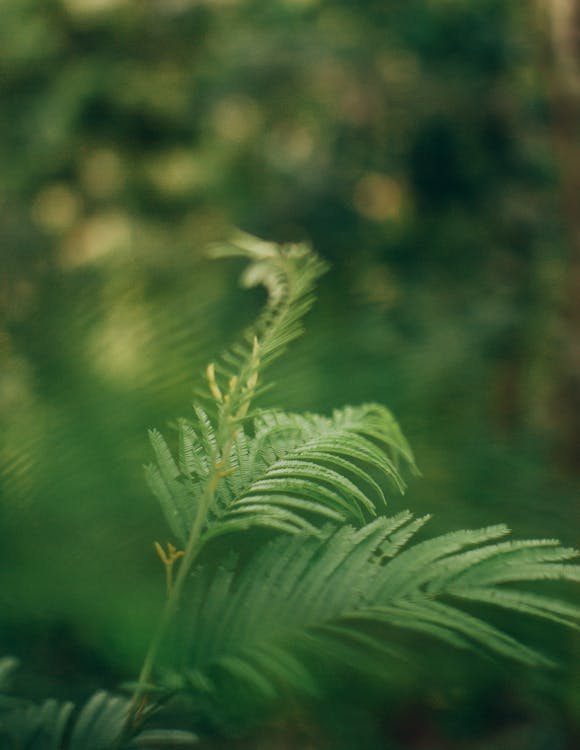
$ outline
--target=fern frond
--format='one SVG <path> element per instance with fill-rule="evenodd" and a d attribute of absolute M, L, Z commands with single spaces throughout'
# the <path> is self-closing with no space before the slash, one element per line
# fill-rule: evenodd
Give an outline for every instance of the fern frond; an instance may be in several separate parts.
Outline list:
<path fill-rule="evenodd" d="M 244 256 L 251 261 L 244 277 L 245 285 L 263 284 L 270 294 L 263 314 L 238 344 L 206 369 L 207 385 L 215 408 L 206 411 L 196 406 L 194 419 L 180 421 L 177 459 L 158 432 L 150 432 L 157 465 L 148 469 L 148 478 L 174 533 L 185 545 L 174 586 L 168 578 L 168 596 L 159 633 L 176 613 L 199 550 L 212 538 L 258 526 L 279 532 L 246 566 L 197 571 L 191 604 L 187 683 L 203 704 L 243 703 L 249 695 L 272 701 L 285 686 L 314 694 L 320 686 L 311 664 L 319 656 L 373 673 L 381 670 L 385 658 L 409 655 L 399 643 L 402 632 L 433 638 L 456 648 L 474 650 L 531 664 L 549 664 L 548 658 L 469 610 L 472 604 L 497 607 L 577 627 L 580 609 L 561 600 L 515 587 L 514 583 L 580 579 L 580 566 L 569 563 L 576 554 L 553 540 L 503 541 L 509 530 L 503 525 L 454 532 L 412 545 L 412 540 L 428 519 L 414 517 L 408 512 L 384 518 L 386 486 L 404 493 L 403 468 L 417 472 L 411 450 L 391 412 L 374 403 L 337 410 L 329 417 L 314 414 L 296 415 L 273 410 L 250 413 L 250 403 L 262 386 L 259 379 L 264 368 L 301 332 L 301 319 L 312 303 L 312 286 L 324 265 L 303 246 L 279 247 L 242 234 L 229 245 L 215 249 L 214 256 Z M 160 638 L 153 641 L 137 685 L 133 706 L 146 694 Z"/>
<path fill-rule="evenodd" d="M 410 541 L 427 519 L 414 519 L 408 511 L 389 518 L 379 518 L 359 529 L 348 525 L 326 534 L 324 539 L 304 535 L 277 537 L 240 570 L 219 569 L 212 577 L 200 570 L 196 579 L 196 597 L 189 616 L 192 636 L 188 649 L 191 680 L 215 696 L 230 695 L 232 690 L 251 691 L 258 699 L 269 700 L 286 687 L 317 686 L 308 664 L 317 655 L 367 671 L 377 671 L 378 657 L 407 655 L 397 643 L 395 632 L 403 630 L 434 638 L 457 648 L 479 650 L 533 665 L 550 664 L 545 656 L 460 606 L 462 602 L 477 602 L 578 627 L 580 608 L 561 600 L 512 588 L 509 582 L 532 582 L 550 578 L 578 581 L 580 566 L 568 563 L 577 554 L 552 540 L 496 542 L 509 532 L 503 525 L 451 533 L 409 546 Z"/>
<path fill-rule="evenodd" d="M 48 700 L 38 705 L 31 702 L 0 695 L 0 747 L 4 750 L 107 750 L 118 747 L 122 750 L 134 750 L 141 748 L 176 750 L 187 750 L 196 746 L 198 739 L 193 733 L 177 730 L 157 730 L 147 729 L 136 732 L 124 742 L 118 743 L 123 735 L 128 714 L 129 702 L 125 697 L 110 695 L 102 690 L 93 695 L 75 716 L 74 704 L 68 702 L 61 704 L 54 700 Z M 0 670 L 8 665 L 13 666 L 16 660 L 4 659 L 0 661 Z M 144 711 L 148 718 L 152 712 L 150 708 Z"/>
<path fill-rule="evenodd" d="M 210 388 L 217 401 L 223 401 L 232 412 L 244 412 L 245 404 L 256 389 L 258 377 L 273 360 L 284 352 L 288 344 L 302 333 L 302 319 L 314 302 L 313 291 L 315 282 L 327 269 L 327 265 L 304 244 L 279 245 L 266 242 L 243 232 L 237 232 L 229 242 L 213 246 L 209 252 L 214 258 L 233 257 L 243 257 L 251 261 L 242 276 L 241 283 L 246 288 L 263 285 L 268 293 L 268 299 L 259 319 L 242 334 L 240 342 L 224 353 L 210 370 Z"/>
<path fill-rule="evenodd" d="M 125 698 L 110 695 L 102 691 L 95 693 L 82 709 L 74 726 L 68 750 L 101 750 L 105 748 L 112 747 L 121 735 L 127 718 L 129 703 Z"/>
<path fill-rule="evenodd" d="M 20 701 L 0 700 L 0 747 L 19 750 L 61 750 L 66 730 L 73 707 L 71 703 L 60 704 L 54 700 L 48 700 L 40 705 Z"/>
<path fill-rule="evenodd" d="M 125 698 L 112 696 L 98 691 L 86 704 L 79 713 L 77 719 L 73 720 L 74 707 L 72 703 L 59 704 L 56 700 L 48 700 L 39 705 L 26 701 L 20 701 L 0 696 L 0 733 L 1 747 L 10 750 L 101 750 L 112 747 L 120 736 L 127 716 L 128 702 Z"/>
<path fill-rule="evenodd" d="M 390 481 L 400 493 L 405 487 L 398 465 L 401 457 L 414 468 L 412 454 L 390 412 L 370 404 L 354 409 L 336 410 L 330 418 L 314 415 L 298 415 L 269 411 L 259 413 L 253 424 L 254 437 L 250 438 L 240 432 L 234 457 L 243 456 L 243 461 L 234 458 L 234 469 L 216 495 L 217 515 L 208 528 L 207 538 L 256 525 L 262 525 L 282 511 L 286 520 L 294 523 L 294 531 L 299 531 L 306 519 L 324 519 L 336 521 L 353 521 L 362 525 L 385 507 L 384 491 L 374 476 Z M 293 516 L 286 515 L 291 508 Z"/>
<path fill-rule="evenodd" d="M 227 466 L 209 509 L 204 540 L 256 526 L 268 527 L 285 533 L 316 532 L 316 524 L 324 521 L 366 523 L 387 505 L 382 485 L 387 481 L 399 492 L 404 492 L 405 484 L 400 467 L 401 461 L 416 471 L 412 453 L 391 413 L 382 406 L 364 405 L 335 411 L 331 417 L 310 414 L 300 415 L 271 411 L 260 411 L 250 426 L 251 435 L 240 427 L 233 438 Z M 174 535 L 184 544 L 196 514 L 207 482 L 209 461 L 208 454 L 220 457 L 215 430 L 207 413 L 199 409 L 197 423 L 181 420 L 179 424 L 179 458 L 175 460 L 161 435 L 153 430 L 150 434 L 158 465 L 146 467 L 147 480 L 163 509 Z"/>
<path fill-rule="evenodd" d="M 194 406 L 195 420 L 179 423 L 179 461 L 175 460 L 161 435 L 155 429 L 149 433 L 158 465 L 146 467 L 146 476 L 150 487 L 160 503 L 173 534 L 185 545 L 207 487 L 211 496 L 226 472 L 223 464 L 231 460 L 235 467 L 244 470 L 241 440 L 237 434 L 247 416 L 251 401 L 262 388 L 258 381 L 263 370 L 302 330 L 301 320 L 312 304 L 314 282 L 326 269 L 326 265 L 305 245 L 280 246 L 265 242 L 239 232 L 228 244 L 213 247 L 213 257 L 240 256 L 250 260 L 242 279 L 243 286 L 264 285 L 268 292 L 268 299 L 263 312 L 255 324 L 243 334 L 240 342 L 207 368 L 206 374 L 213 407 L 217 407 L 217 413 L 212 417 L 198 405 Z M 305 529 L 307 525 L 303 519 L 289 519 L 287 512 L 280 507 L 274 512 L 272 508 L 265 509 L 259 515 L 263 522 L 272 525 L 280 524 L 287 530 Z M 237 514 L 246 518 L 248 511 L 246 507 Z M 230 456 L 233 444 L 238 450 L 238 455 Z"/>
<path fill-rule="evenodd" d="M 145 474 L 147 482 L 152 492 L 158 500 L 173 534 L 183 543 L 186 538 L 197 509 L 200 482 L 194 482 L 186 476 L 182 478 L 181 470 L 177 465 L 162 435 L 156 430 L 149 430 L 149 436 L 157 461 L 157 466 L 149 465 L 145 467 Z"/>
<path fill-rule="evenodd" d="M 240 365 L 250 353 L 255 336 L 260 342 L 262 366 L 266 365 L 283 352 L 288 343 L 302 333 L 301 320 L 314 302 L 312 294 L 315 282 L 327 269 L 327 264 L 315 255 L 310 248 L 302 244 L 279 245 L 261 240 L 238 230 L 227 243 L 212 246 L 210 253 L 213 258 L 244 257 L 250 261 L 241 279 L 242 284 L 246 289 L 262 284 L 268 291 L 268 302 L 257 322 L 242 335 L 242 342 L 225 355 L 226 361 L 232 363 L 237 369 L 229 374 L 236 375 Z"/>
<path fill-rule="evenodd" d="M 312 303 L 312 286 L 326 266 L 306 246 L 276 246 L 239 233 L 229 245 L 213 248 L 214 256 L 244 256 L 251 261 L 242 280 L 247 287 L 261 282 L 270 294 L 264 311 L 255 325 L 244 334 L 242 343 L 226 354 L 222 361 L 207 367 L 208 388 L 218 408 L 215 416 L 195 405 L 195 419 L 179 421 L 178 455 L 175 459 L 160 433 L 152 429 L 150 436 L 157 463 L 145 468 L 148 484 L 159 501 L 173 534 L 184 547 L 202 505 L 205 522 L 201 543 L 217 536 L 258 526 L 286 533 L 316 532 L 320 522 L 352 522 L 363 525 L 385 507 L 384 478 L 402 493 L 405 487 L 400 467 L 402 462 L 416 472 L 412 451 L 389 410 L 374 403 L 335 411 L 331 416 L 285 414 L 278 411 L 261 411 L 246 428 L 249 401 L 258 386 L 258 373 L 301 332 L 301 319 Z"/>

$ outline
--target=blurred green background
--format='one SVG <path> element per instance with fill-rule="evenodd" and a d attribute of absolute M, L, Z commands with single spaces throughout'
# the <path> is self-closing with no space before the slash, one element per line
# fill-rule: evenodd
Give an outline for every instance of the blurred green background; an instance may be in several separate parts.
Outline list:
<path fill-rule="evenodd" d="M 307 334 L 275 368 L 277 387 L 264 404 L 323 412 L 345 403 L 377 400 L 393 409 L 416 452 L 424 476 L 391 505 L 435 513 L 433 531 L 506 520 L 519 535 L 554 536 L 578 545 L 578 492 L 580 488 L 579 227 L 574 209 L 574 166 L 580 167 L 577 63 L 555 10 L 565 4 L 521 0 L 72 0 L 2 0 L 0 31 L 0 418 L 0 651 L 23 658 L 22 689 L 35 696 L 77 697 L 133 677 L 162 599 L 162 573 L 151 542 L 166 537 L 165 523 L 143 480 L 142 464 L 151 460 L 145 430 L 187 413 L 200 368 L 259 311 L 263 296 L 236 288 L 238 266 L 204 260 L 206 243 L 227 236 L 232 225 L 276 241 L 308 240 L 332 264 L 307 323 Z M 317 724 L 334 748 L 562 750 L 580 746 L 580 639 L 544 624 L 522 622 L 515 628 L 564 662 L 563 670 L 547 673 L 480 664 L 462 655 L 429 652 L 428 678 L 397 674 L 398 688 L 354 685 L 315 710 Z"/>

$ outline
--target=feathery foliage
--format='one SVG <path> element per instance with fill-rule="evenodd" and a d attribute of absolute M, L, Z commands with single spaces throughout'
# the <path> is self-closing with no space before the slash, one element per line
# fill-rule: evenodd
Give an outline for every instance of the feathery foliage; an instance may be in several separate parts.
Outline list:
<path fill-rule="evenodd" d="M 475 601 L 541 617 L 572 627 L 580 627 L 580 607 L 553 598 L 514 588 L 508 584 L 557 578 L 579 582 L 580 566 L 566 564 L 577 552 L 560 546 L 556 540 L 498 541 L 509 533 L 504 524 L 477 530 L 462 530 L 408 546 L 428 518 L 415 518 L 407 511 L 388 517 L 381 517 L 359 529 L 348 526 L 326 531 L 323 539 L 311 536 L 280 537 L 271 542 L 242 570 L 220 568 L 217 572 L 201 571 L 196 581 L 195 599 L 190 613 L 191 642 L 188 647 L 189 685 L 196 691 L 205 692 L 208 698 L 223 701 L 223 695 L 252 693 L 261 700 L 275 697 L 281 690 L 316 691 L 320 688 L 308 666 L 317 656 L 380 674 L 385 670 L 385 658 L 409 656 L 395 640 L 397 628 L 438 639 L 457 648 L 482 650 L 532 665 L 550 665 L 545 656 L 461 608 L 463 604 Z"/>
<path fill-rule="evenodd" d="M 283 351 L 302 331 L 301 320 L 313 303 L 313 284 L 325 269 L 325 264 L 304 246 L 294 245 L 282 249 L 239 232 L 229 244 L 213 247 L 211 252 L 214 257 L 243 256 L 251 260 L 241 282 L 247 287 L 263 283 L 269 294 L 265 310 L 254 325 L 243 334 L 241 341 L 223 354 L 219 362 L 209 364 L 206 375 L 213 404 L 218 409 L 215 420 L 200 404 L 194 408 L 195 420 L 182 420 L 179 425 L 179 461 L 175 460 L 160 433 L 155 430 L 149 432 L 158 465 L 146 467 L 147 481 L 160 502 L 172 531 L 184 544 L 205 497 L 207 486 L 214 482 L 215 466 L 237 461 L 238 475 L 221 485 L 208 510 L 209 518 L 220 518 L 235 500 L 246 498 L 251 490 L 251 478 L 262 479 L 260 495 L 267 486 L 265 473 L 268 465 L 264 459 L 268 450 L 272 453 L 274 446 L 258 423 L 254 425 L 255 435 L 254 441 L 238 429 L 246 419 L 251 401 L 259 394 L 258 380 L 265 367 Z M 246 528 L 253 523 L 299 529 L 306 528 L 306 523 L 295 513 L 283 510 L 285 504 L 274 500 L 267 508 L 252 507 L 249 503 L 232 511 L 233 515 L 222 528 Z M 308 466 L 294 472 L 293 480 L 308 482 Z M 248 492 L 240 499 L 234 489 L 245 485 Z M 281 477 L 275 476 L 273 483 L 279 487 Z M 340 504 L 340 494 L 336 494 L 333 504 Z M 297 420 L 292 431 L 299 429 Z"/>
<path fill-rule="evenodd" d="M 93 695 L 78 712 L 70 702 L 60 704 L 54 700 L 48 700 L 40 705 L 0 694 L 0 747 L 4 750 L 108 750 L 114 746 L 123 729 L 128 714 L 129 702 L 126 698 L 110 695 L 102 690 Z M 197 737 L 193 733 L 176 730 L 143 730 L 132 738 L 127 746 L 127 750 L 136 750 L 143 748 L 174 750 L 189 750 L 197 746 Z M 8 682 L 2 679 L 18 665 L 13 659 L 1 659 L 0 664 L 0 687 L 5 690 Z"/>
<path fill-rule="evenodd" d="M 327 269 L 327 265 L 303 244 L 292 244 L 282 248 L 272 243 L 265 242 L 243 232 L 237 232 L 228 243 L 213 246 L 209 252 L 214 258 L 237 257 L 247 258 L 250 262 L 240 281 L 246 289 L 262 284 L 268 292 L 268 301 L 260 317 L 242 336 L 241 341 L 222 355 L 222 360 L 215 368 L 229 379 L 234 377 L 239 379 L 240 373 L 252 360 L 252 352 L 255 339 L 260 341 L 260 364 L 262 369 L 283 353 L 287 345 L 302 333 L 302 319 L 314 302 L 313 290 L 315 282 Z"/>
<path fill-rule="evenodd" d="M 156 463 L 146 468 L 147 479 L 164 512 L 176 544 L 155 545 L 166 571 L 167 599 L 161 618 L 130 700 L 97 692 L 72 721 L 73 706 L 49 701 L 39 706 L 3 698 L 0 704 L 0 737 L 25 750 L 92 750 L 99 748 L 190 747 L 197 740 L 192 734 L 169 730 L 142 731 L 144 722 L 156 709 L 155 695 L 159 691 L 188 693 L 205 717 L 245 711 L 255 699 L 261 706 L 288 691 L 304 695 L 320 694 L 325 688 L 312 665 L 321 660 L 381 676 L 388 659 L 410 656 L 397 634 L 405 632 L 441 641 L 446 645 L 513 659 L 531 666 L 551 664 L 548 657 L 470 611 L 471 606 L 502 608 L 572 627 L 580 626 L 580 607 L 521 585 L 553 580 L 580 581 L 580 566 L 570 562 L 578 553 L 551 539 L 508 541 L 505 525 L 453 532 L 427 540 L 414 540 L 429 518 L 416 518 L 408 511 L 389 513 L 390 491 L 405 491 L 404 471 L 417 472 L 411 450 L 393 416 L 384 406 L 369 404 L 335 410 L 331 416 L 254 409 L 253 402 L 263 389 L 263 370 L 302 331 L 302 318 L 313 302 L 313 286 L 325 265 L 304 245 L 278 246 L 239 233 L 229 244 L 212 249 L 215 257 L 242 256 L 250 261 L 243 279 L 244 285 L 264 284 L 269 299 L 256 324 L 244 333 L 242 340 L 206 369 L 207 389 L 190 418 L 179 420 L 176 449 L 172 450 L 157 429 L 149 431 Z M 248 560 L 217 567 L 197 563 L 200 553 L 211 540 L 227 534 L 235 551 L 236 535 L 256 526 L 269 530 L 271 539 Z M 159 647 L 178 616 L 186 634 L 179 647 L 183 669 L 160 683 L 155 681 Z M 0 661 L 0 686 L 13 665 Z"/>
<path fill-rule="evenodd" d="M 406 485 L 399 469 L 402 462 L 414 468 L 412 453 L 397 424 L 386 408 L 374 405 L 337 410 L 330 418 L 314 415 L 297 415 L 274 411 L 259 411 L 246 430 L 241 426 L 235 435 L 230 455 L 230 471 L 217 488 L 208 515 L 205 539 L 255 526 L 264 526 L 292 533 L 303 531 L 317 532 L 312 522 L 318 518 L 338 522 L 353 521 L 362 524 L 385 508 L 385 493 L 373 474 L 388 480 L 394 489 L 403 492 Z M 147 468 L 148 482 L 164 509 L 172 530 L 179 541 L 184 542 L 198 510 L 209 471 L 207 455 L 216 448 L 217 436 L 207 413 L 196 408 L 197 422 L 182 420 L 179 425 L 179 459 L 175 460 L 160 432 L 151 431 L 150 436 L 158 464 Z"/>
<path fill-rule="evenodd" d="M 195 579 L 189 625 L 190 641 L 185 658 L 189 688 L 212 703 L 238 703 L 241 695 L 251 693 L 266 700 L 287 689 L 310 692 L 321 689 L 307 664 L 316 655 L 373 672 L 384 669 L 377 655 L 404 656 L 394 634 L 402 629 L 435 638 L 455 647 L 476 649 L 533 665 L 548 665 L 551 660 L 468 611 L 470 602 L 491 605 L 573 626 L 578 624 L 580 610 L 571 604 L 510 585 L 552 578 L 578 581 L 580 567 L 567 563 L 576 553 L 553 540 L 497 541 L 509 533 L 505 526 L 459 531 L 410 545 L 427 518 L 413 518 L 409 511 L 386 517 L 385 482 L 402 493 L 405 487 L 401 468 L 416 470 L 411 450 L 390 412 L 380 405 L 369 404 L 335 411 L 331 417 L 289 414 L 279 411 L 257 411 L 251 419 L 238 420 L 227 453 L 227 469 L 216 486 L 206 515 L 200 546 L 215 537 L 261 525 L 279 533 L 247 566 L 200 571 Z M 298 313 L 303 315 L 310 301 L 308 286 L 321 269 L 315 262 L 290 266 L 290 259 L 304 256 L 244 237 L 240 247 L 230 246 L 219 255 L 243 255 L 253 260 L 245 279 L 265 282 L 271 301 L 256 327 L 245 334 L 244 344 L 223 360 L 258 376 L 264 340 L 286 344 L 289 330 L 298 331 L 299 315 L 288 313 L 289 288 L 300 289 Z M 194 419 L 179 422 L 179 455 L 175 459 L 159 432 L 150 434 L 158 464 L 148 469 L 149 479 L 179 540 L 184 541 L 198 511 L 211 468 L 206 456 L 221 452 L 219 423 L 197 406 Z M 210 390 L 221 412 L 228 401 L 209 369 Z M 295 280 L 284 282 L 281 267 Z M 226 373 L 237 384 L 238 375 Z M 285 335 L 277 335 L 280 323 Z"/>

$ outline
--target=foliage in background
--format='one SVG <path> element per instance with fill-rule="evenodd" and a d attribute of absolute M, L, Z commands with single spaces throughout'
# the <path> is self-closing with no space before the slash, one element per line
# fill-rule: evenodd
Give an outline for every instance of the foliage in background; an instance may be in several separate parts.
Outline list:
<path fill-rule="evenodd" d="M 513 0 L 302 1 L 224 2 L 101 0 L 3 0 L 0 30 L 0 160 L 0 298 L 1 524 L 0 567 L 1 636 L 7 652 L 16 652 L 37 666 L 23 678 L 37 696 L 113 684 L 139 657 L 158 601 L 156 568 L 137 540 L 153 536 L 160 520 L 142 499 L 143 430 L 177 412 L 190 395 L 191 375 L 220 344 L 234 313 L 249 322 L 260 300 L 222 299 L 232 277 L 201 262 L 198 249 L 234 224 L 281 240 L 309 237 L 335 268 L 306 340 L 274 371 L 285 408 L 328 412 L 337 402 L 389 402 L 410 434 L 427 481 L 411 493 L 419 513 L 441 507 L 464 527 L 502 518 L 524 535 L 541 526 L 549 536 L 565 535 L 576 519 L 578 477 L 561 471 L 579 437 L 564 430 L 571 402 L 559 399 L 569 266 L 552 145 L 552 124 L 541 50 L 547 24 L 534 14 L 535 4 Z M 513 717 L 553 748 L 567 740 L 579 682 L 537 685 L 524 699 L 514 699 L 512 675 L 504 674 L 501 685 L 479 674 L 464 693 L 416 682 L 408 691 L 432 717 L 431 733 L 461 733 L 464 748 L 470 736 L 468 726 L 450 726 L 451 706 L 493 706 L 473 723 L 473 736 L 500 722 L 504 711 L 493 702 L 503 689 Z M 363 733 L 365 707 L 337 695 L 344 716 Z M 562 658 L 577 661 L 578 642 L 561 639 Z M 50 577 L 38 577 L 39 559 L 50 560 Z M 396 711 L 378 694 L 379 714 Z"/>

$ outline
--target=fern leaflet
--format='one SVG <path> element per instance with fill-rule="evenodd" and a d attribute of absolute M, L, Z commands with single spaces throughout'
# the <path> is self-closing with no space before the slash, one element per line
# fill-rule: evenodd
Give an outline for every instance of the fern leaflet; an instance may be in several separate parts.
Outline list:
<path fill-rule="evenodd" d="M 395 644 L 394 634 L 399 628 L 437 639 L 462 649 L 478 649 L 534 665 L 550 665 L 547 657 L 463 609 L 461 604 L 475 601 L 550 620 L 572 627 L 580 626 L 580 608 L 551 597 L 526 592 L 505 584 L 536 581 L 554 577 L 574 581 L 580 580 L 580 566 L 569 562 L 578 554 L 553 540 L 499 541 L 509 533 L 504 525 L 455 532 L 409 546 L 411 540 L 427 519 L 414 519 L 408 511 L 395 516 L 379 518 L 360 529 L 348 525 L 327 533 L 325 540 L 310 536 L 278 537 L 257 554 L 251 563 L 240 570 L 221 569 L 216 573 L 200 571 L 196 582 L 197 592 L 190 616 L 189 684 L 204 687 L 214 698 L 248 690 L 263 700 L 274 697 L 285 687 L 315 689 L 316 681 L 308 666 L 312 658 L 320 655 L 371 672 L 384 662 L 376 659 L 377 655 L 405 657 L 405 650 Z"/>

